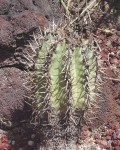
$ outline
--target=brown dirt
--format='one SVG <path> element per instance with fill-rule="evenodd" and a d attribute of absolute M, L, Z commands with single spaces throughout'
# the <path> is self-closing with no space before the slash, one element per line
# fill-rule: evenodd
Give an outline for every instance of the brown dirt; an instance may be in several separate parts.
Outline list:
<path fill-rule="evenodd" d="M 120 2 L 115 0 L 113 4 L 111 0 L 110 6 L 108 2 L 109 1 L 105 1 L 105 5 L 102 6 L 106 6 L 96 10 L 96 13 L 93 13 L 92 18 L 94 22 L 94 31 L 96 40 L 98 43 L 100 47 L 101 53 L 101 59 L 103 62 L 103 67 L 105 68 L 103 71 L 102 77 L 103 81 L 103 86 L 101 90 L 101 98 L 98 99 L 98 104 L 99 108 L 96 113 L 94 117 L 97 119 L 93 119 L 93 125 L 94 127 L 98 127 L 103 124 L 107 124 L 111 122 L 120 122 L 120 31 L 118 25 L 118 20 L 116 23 L 117 18 L 119 18 L 120 6 Z"/>
<path fill-rule="evenodd" d="M 97 113 L 96 114 L 97 120 L 96 118 L 93 122 L 94 126 L 101 125 L 104 123 L 114 122 L 119 121 L 120 123 L 120 63 L 119 46 L 119 42 L 120 38 L 118 33 L 113 35 L 105 35 L 101 33 L 98 34 L 98 42 L 100 45 L 102 51 L 101 60 L 105 62 L 103 62 L 103 66 L 105 69 L 103 70 L 104 74 L 102 78 L 103 80 L 103 88 L 101 92 L 102 93 L 101 97 L 102 101 L 98 101 L 98 106 L 101 108 L 99 108 Z M 117 32 L 119 32 L 118 30 Z"/>
<path fill-rule="evenodd" d="M 116 81 L 117 78 L 118 80 L 118 76 L 116 76 L 110 69 L 106 71 L 107 75 L 103 82 L 104 82 L 104 85 L 102 91 L 102 100 L 99 100 L 98 104 L 99 108 L 97 111 L 96 116 L 95 114 L 96 118 L 93 122 L 93 126 L 95 127 L 98 127 L 103 124 L 107 124 L 111 122 L 120 122 L 120 81 Z M 106 79 L 107 78 L 109 79 Z"/>

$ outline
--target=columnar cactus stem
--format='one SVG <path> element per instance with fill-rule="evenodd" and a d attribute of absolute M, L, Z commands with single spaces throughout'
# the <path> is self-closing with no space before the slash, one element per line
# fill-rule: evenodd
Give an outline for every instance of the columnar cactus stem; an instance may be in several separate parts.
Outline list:
<path fill-rule="evenodd" d="M 68 117 L 69 116 L 76 113 L 76 110 L 80 110 L 85 111 L 87 107 L 89 107 L 93 102 L 94 104 L 97 73 L 98 68 L 97 65 L 97 59 L 95 55 L 93 50 L 91 49 L 87 43 L 86 44 L 82 46 L 77 43 L 77 38 L 75 43 L 71 43 L 67 38 L 67 37 L 57 30 L 55 31 L 57 32 L 50 32 L 50 31 L 44 35 L 41 39 L 41 44 L 38 53 L 38 55 L 36 63 L 36 94 L 37 108 L 42 116 L 42 112 L 46 111 L 51 109 L 52 111 L 51 112 L 57 115 L 62 114 L 62 116 L 69 113 Z"/>
<path fill-rule="evenodd" d="M 66 85 L 65 78 L 64 61 L 64 54 L 66 50 L 66 44 L 64 39 L 63 41 L 62 41 L 57 45 L 55 53 L 53 55 L 49 70 L 49 72 L 51 80 L 50 85 L 51 83 L 51 106 L 57 110 L 58 111 L 64 108 L 64 107 L 66 100 L 65 85 Z"/>

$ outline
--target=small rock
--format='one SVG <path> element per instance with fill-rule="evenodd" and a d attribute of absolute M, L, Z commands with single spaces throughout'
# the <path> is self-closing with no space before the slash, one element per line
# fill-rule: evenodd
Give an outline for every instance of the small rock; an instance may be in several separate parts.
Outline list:
<path fill-rule="evenodd" d="M 31 137 L 31 139 L 34 139 L 36 135 L 34 134 L 32 134 Z"/>
<path fill-rule="evenodd" d="M 120 140 L 120 129 L 116 130 L 116 135 L 119 140 Z"/>
<path fill-rule="evenodd" d="M 0 139 L 0 150 L 9 150 L 11 147 L 12 146 L 8 143 L 3 143 Z"/>
<path fill-rule="evenodd" d="M 111 40 L 107 41 L 106 45 L 109 47 L 111 46 L 111 41 L 109 41 Z"/>
<path fill-rule="evenodd" d="M 18 150 L 25 150 L 23 148 L 19 148 Z"/>
<path fill-rule="evenodd" d="M 111 123 L 111 126 L 113 130 L 120 129 L 120 125 L 119 122 L 114 122 L 116 123 Z"/>
<path fill-rule="evenodd" d="M 1 138 L 2 143 L 9 143 L 9 141 L 7 135 L 3 134 Z"/>
<path fill-rule="evenodd" d="M 111 136 L 106 136 L 105 140 L 106 139 L 107 140 L 111 140 Z"/>
<path fill-rule="evenodd" d="M 100 135 L 99 134 L 95 134 L 94 137 L 94 139 L 100 139 Z"/>
<path fill-rule="evenodd" d="M 101 142 L 101 140 L 97 139 L 95 140 L 95 144 L 100 144 Z"/>
<path fill-rule="evenodd" d="M 28 144 L 29 146 L 33 146 L 34 145 L 34 141 L 30 140 L 29 139 Z"/>
<path fill-rule="evenodd" d="M 107 142 L 109 146 L 111 146 L 112 140 L 108 140 L 108 142 Z"/>
<path fill-rule="evenodd" d="M 118 146 L 120 146 L 120 140 L 118 140 Z"/>
<path fill-rule="evenodd" d="M 104 140 L 103 142 L 101 139 L 100 144 L 101 146 L 102 144 L 103 148 L 104 148 L 108 146 L 107 141 Z"/>
<path fill-rule="evenodd" d="M 83 131 L 88 131 L 89 128 L 86 126 L 84 126 L 83 129 Z"/>
<path fill-rule="evenodd" d="M 120 31 L 117 31 L 116 35 L 117 34 L 119 37 L 120 35 Z"/>
<path fill-rule="evenodd" d="M 119 64 L 118 59 L 115 57 L 114 57 L 110 59 L 110 63 L 111 65 L 115 65 L 115 66 Z"/>
<path fill-rule="evenodd" d="M 81 140 L 83 140 L 87 139 L 88 136 L 82 135 L 81 138 Z"/>
<path fill-rule="evenodd" d="M 118 16 L 116 24 L 118 29 L 119 31 L 120 29 L 120 16 Z"/>
<path fill-rule="evenodd" d="M 110 129 L 108 131 L 107 129 L 106 135 L 107 135 L 111 136 L 114 132 L 114 130 Z"/>
<path fill-rule="evenodd" d="M 115 139 L 113 140 L 120 139 L 120 132 L 119 129 L 117 133 L 116 131 L 113 135 L 113 139 Z"/>
<path fill-rule="evenodd" d="M 119 140 L 113 140 L 112 145 L 115 146 L 119 146 L 120 143 Z"/>
<path fill-rule="evenodd" d="M 14 140 L 10 143 L 13 145 L 15 145 L 15 141 Z"/>
<path fill-rule="evenodd" d="M 83 134 L 84 136 L 88 136 L 89 132 L 90 131 L 84 131 Z"/>
<path fill-rule="evenodd" d="M 7 132 L 1 129 L 0 130 L 0 134 L 7 134 Z"/>
<path fill-rule="evenodd" d="M 115 146 L 115 150 L 120 150 L 120 146 Z"/>

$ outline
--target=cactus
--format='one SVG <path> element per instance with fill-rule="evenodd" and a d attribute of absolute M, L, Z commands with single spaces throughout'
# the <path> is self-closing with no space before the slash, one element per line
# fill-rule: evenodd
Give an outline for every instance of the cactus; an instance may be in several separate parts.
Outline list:
<path fill-rule="evenodd" d="M 36 99 L 36 106 L 39 113 L 40 111 L 40 116 L 45 116 L 42 114 L 49 115 L 53 113 L 58 116 L 61 114 L 65 116 L 69 111 L 69 116 L 74 115 L 78 115 L 79 110 L 85 111 L 94 102 L 96 94 L 95 93 L 97 78 L 98 65 L 97 58 L 95 55 L 93 50 L 89 46 L 88 42 L 83 45 L 78 43 L 78 39 L 74 39 L 76 40 L 72 42 L 67 38 L 69 37 L 62 33 L 66 31 L 59 32 L 61 31 L 57 28 L 56 31 L 46 31 L 44 35 L 41 35 L 38 39 L 39 43 L 39 47 L 38 52 L 35 68 L 36 68 L 36 93 L 35 91 Z"/>
<path fill-rule="evenodd" d="M 65 21 L 57 26 L 53 23 L 52 28 L 43 29 L 35 38 L 34 43 L 38 46 L 36 59 L 35 66 L 35 98 L 34 102 L 35 106 L 34 109 L 36 122 L 38 123 L 37 133 L 39 131 L 40 135 L 44 135 L 43 137 L 43 141 L 48 141 L 48 149 L 50 149 L 49 143 L 53 143 L 51 150 L 52 149 L 56 149 L 57 140 L 58 140 L 58 144 L 61 147 L 60 141 L 68 140 L 79 141 L 80 133 L 81 122 L 83 118 L 88 121 L 89 115 L 92 111 L 96 104 L 96 99 L 98 95 L 99 77 L 100 67 L 99 58 L 94 50 L 96 48 L 94 40 L 94 47 L 88 40 L 85 40 L 84 37 L 87 38 L 80 32 L 83 31 L 83 27 L 80 21 L 81 18 L 78 13 L 73 14 L 71 9 L 73 4 L 75 4 L 75 8 L 77 6 L 75 3 L 61 1 L 66 10 L 65 17 Z M 66 141 L 65 148 L 68 143 Z"/>

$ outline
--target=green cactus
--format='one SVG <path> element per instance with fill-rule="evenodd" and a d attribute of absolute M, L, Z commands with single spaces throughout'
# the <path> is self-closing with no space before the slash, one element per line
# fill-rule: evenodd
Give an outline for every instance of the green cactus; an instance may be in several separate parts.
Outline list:
<path fill-rule="evenodd" d="M 51 106 L 57 110 L 62 109 L 64 106 L 66 101 L 67 101 L 65 88 L 66 84 L 65 79 L 65 73 L 63 67 L 64 69 L 64 55 L 66 51 L 66 44 L 64 39 L 62 42 L 58 43 L 58 45 L 57 45 L 55 53 L 53 55 L 51 63 L 49 67 L 49 73 L 51 81 L 50 80 L 51 88 L 51 99 L 50 97 L 51 102 Z"/>
<path fill-rule="evenodd" d="M 90 104 L 94 103 L 95 97 L 95 92 L 97 75 L 98 67 L 97 59 L 95 55 L 93 50 L 88 46 L 88 43 L 83 44 L 85 45 L 80 45 L 76 38 L 75 42 L 71 42 L 66 35 L 61 33 L 58 28 L 55 32 L 51 31 L 46 32 L 42 37 L 43 38 L 39 38 L 40 44 L 36 63 L 35 68 L 36 66 L 36 93 L 35 91 L 36 99 L 36 103 L 37 109 L 40 113 L 42 116 L 42 112 L 48 112 L 48 111 L 57 115 L 62 114 L 66 114 L 66 112 L 71 112 L 71 115 L 76 113 L 77 111 L 75 110 L 80 110 L 84 111 Z"/>

